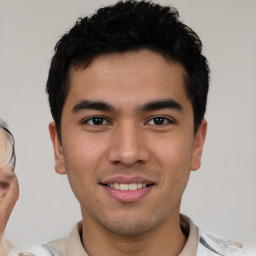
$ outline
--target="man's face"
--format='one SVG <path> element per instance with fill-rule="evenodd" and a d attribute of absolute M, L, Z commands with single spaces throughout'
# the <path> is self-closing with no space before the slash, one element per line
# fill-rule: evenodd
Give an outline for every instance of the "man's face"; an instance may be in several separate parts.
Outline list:
<path fill-rule="evenodd" d="M 50 123 L 50 131 L 55 149 L 56 171 L 61 174 L 67 173 L 72 188 L 81 206 L 84 221 L 117 234 L 130 235 L 136 235 L 144 233 L 177 218 L 179 210 L 181 198 L 189 177 L 190 170 L 196 170 L 200 165 L 200 160 L 206 129 L 206 122 L 201 125 L 196 135 L 194 134 L 193 111 L 185 90 L 184 79 L 184 71 L 180 64 L 165 60 L 160 54 L 147 50 L 99 56 L 86 69 L 71 70 L 70 79 L 70 90 L 63 109 L 61 126 L 62 142 L 62 147 L 58 140 L 54 124 Z"/>

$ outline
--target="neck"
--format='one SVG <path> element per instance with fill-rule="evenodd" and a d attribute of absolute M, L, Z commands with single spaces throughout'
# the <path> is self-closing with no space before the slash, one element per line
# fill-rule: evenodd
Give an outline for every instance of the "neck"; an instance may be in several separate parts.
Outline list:
<path fill-rule="evenodd" d="M 135 236 L 126 236 L 113 233 L 108 231 L 94 222 L 90 221 L 90 217 L 83 218 L 83 226 L 82 233 L 83 231 L 82 239 L 83 245 L 87 253 L 91 256 L 99 255 L 110 256 L 117 255 L 124 256 L 129 255 L 138 256 L 143 255 L 152 256 L 150 255 L 176 256 L 180 254 L 186 243 L 186 238 L 180 227 L 179 214 L 176 215 L 167 220 L 157 227 L 147 232 L 147 233 Z"/>

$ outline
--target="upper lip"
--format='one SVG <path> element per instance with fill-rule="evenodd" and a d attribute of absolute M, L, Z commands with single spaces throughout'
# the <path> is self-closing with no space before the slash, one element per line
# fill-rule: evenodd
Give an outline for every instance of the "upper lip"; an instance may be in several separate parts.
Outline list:
<path fill-rule="evenodd" d="M 154 184 L 154 182 L 150 180 L 140 176 L 114 176 L 116 177 L 111 177 L 106 179 L 99 183 L 104 184 L 112 184 L 116 183 L 125 184 L 140 183 L 150 185 L 150 184 Z"/>

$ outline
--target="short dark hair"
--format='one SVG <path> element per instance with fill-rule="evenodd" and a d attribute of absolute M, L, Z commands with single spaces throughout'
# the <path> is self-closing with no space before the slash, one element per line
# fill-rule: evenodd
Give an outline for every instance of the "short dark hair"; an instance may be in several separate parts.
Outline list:
<path fill-rule="evenodd" d="M 111 53 L 121 53 L 129 51 L 134 51 L 142 49 L 149 49 L 157 52 L 161 54 L 165 57 L 181 64 L 185 70 L 186 73 L 184 78 L 187 94 L 192 104 L 194 115 L 194 128 L 196 132 L 202 121 L 206 110 L 207 97 L 209 85 L 209 67 L 206 59 L 202 54 L 202 44 L 199 38 L 195 32 L 179 20 L 179 12 L 173 7 L 164 6 L 146 1 L 137 1 L 129 0 L 127 1 L 121 1 L 111 6 L 100 8 L 94 15 L 83 18 L 79 18 L 74 27 L 59 40 L 55 47 L 55 53 L 52 59 L 46 89 L 49 97 L 49 101 L 52 115 L 55 122 L 59 138 L 61 140 L 61 118 L 63 107 L 69 91 L 70 86 L 69 81 L 69 75 L 71 68 L 86 68 L 94 58 L 100 55 Z"/>
<path fill-rule="evenodd" d="M 5 135 L 9 142 L 12 148 L 12 152 L 11 157 L 9 160 L 8 165 L 9 163 L 13 170 L 14 170 L 16 165 L 16 161 L 15 148 L 15 141 L 13 136 L 8 127 L 7 123 L 5 122 L 1 119 L 0 120 L 0 129 L 2 129 L 3 130 Z"/>

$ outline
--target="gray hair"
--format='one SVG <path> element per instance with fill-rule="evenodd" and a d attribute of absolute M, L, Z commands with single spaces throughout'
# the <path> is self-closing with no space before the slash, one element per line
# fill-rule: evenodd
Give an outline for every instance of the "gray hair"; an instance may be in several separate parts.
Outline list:
<path fill-rule="evenodd" d="M 11 157 L 9 161 L 9 163 L 12 167 L 13 171 L 15 168 L 16 163 L 15 146 L 15 142 L 14 137 L 10 131 L 6 122 L 1 119 L 0 120 L 0 130 L 1 128 L 4 132 L 8 140 L 12 147 L 12 153 Z"/>

